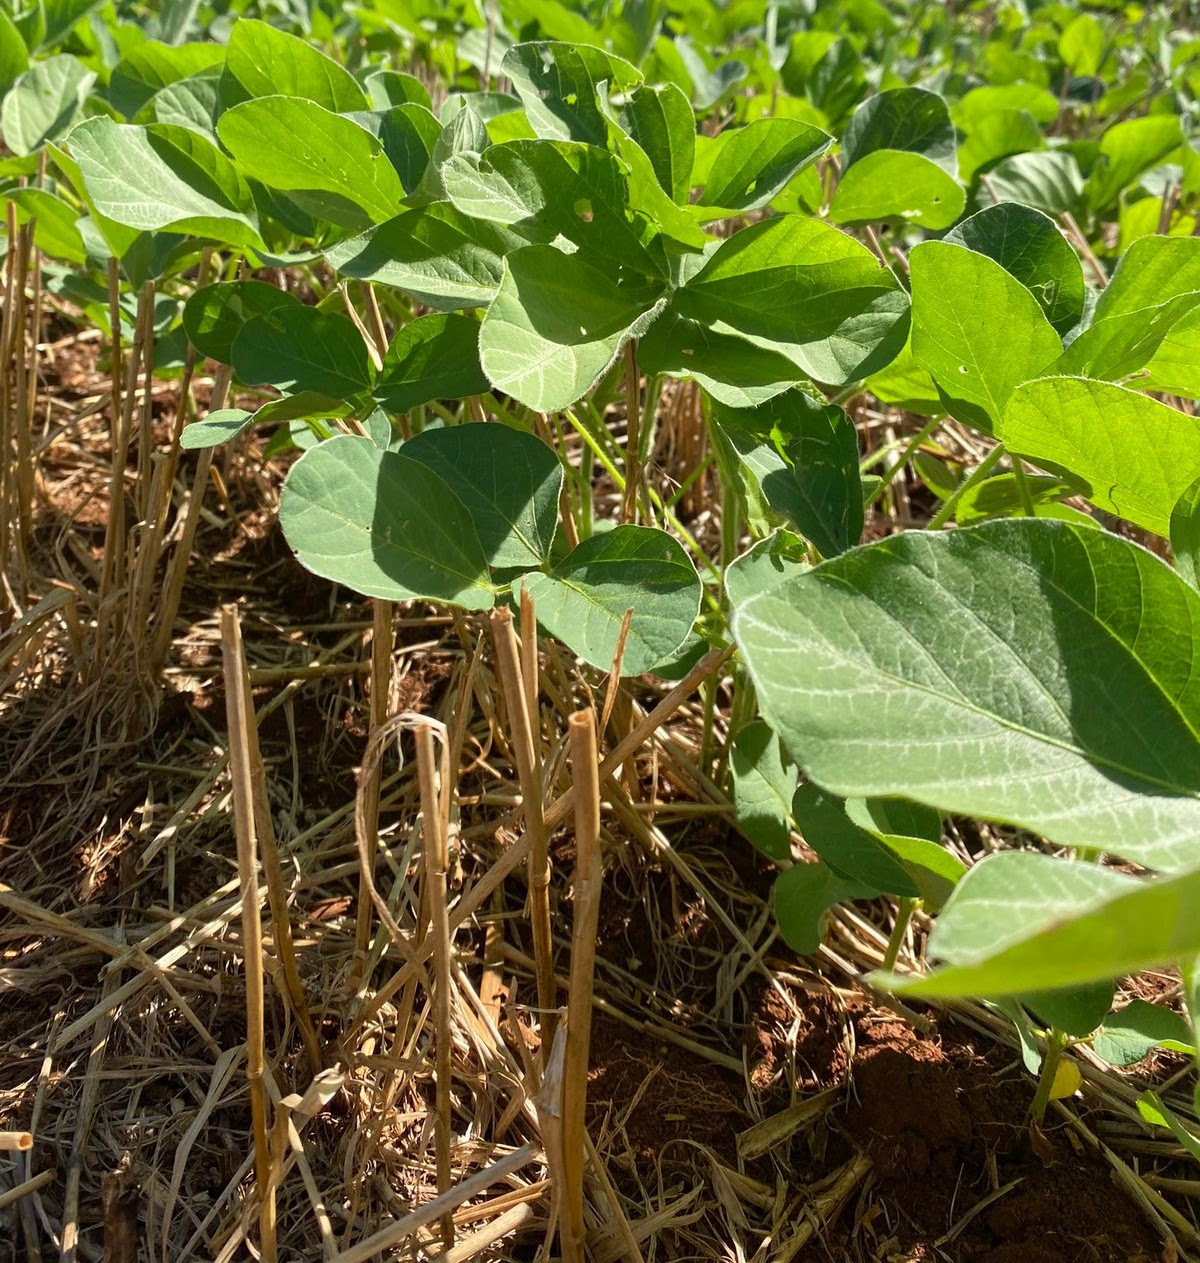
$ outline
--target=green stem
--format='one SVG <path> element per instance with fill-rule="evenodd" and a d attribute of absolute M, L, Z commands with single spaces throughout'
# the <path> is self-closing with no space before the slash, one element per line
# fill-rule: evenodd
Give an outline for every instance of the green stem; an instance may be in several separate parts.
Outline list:
<path fill-rule="evenodd" d="M 1067 1040 L 1067 1033 L 1057 1028 L 1051 1028 L 1047 1038 L 1047 1045 L 1042 1065 L 1036 1093 L 1030 1108 L 1030 1116 L 1033 1123 L 1040 1126 L 1043 1122 L 1057 1072 Z"/>
<path fill-rule="evenodd" d="M 952 495 L 945 501 L 926 529 L 932 530 L 939 529 L 952 517 L 962 498 L 967 491 L 981 482 L 989 475 L 1005 454 L 1004 444 L 997 444 L 970 476 L 956 488 Z"/>
<path fill-rule="evenodd" d="M 1024 514 L 1029 517 L 1035 517 L 1035 509 L 1027 477 L 1020 459 L 1013 456 L 1012 462 L 1014 477 L 1019 496 Z"/>
<path fill-rule="evenodd" d="M 863 507 L 870 508 L 908 463 L 919 446 L 940 423 L 942 417 L 938 416 L 930 419 L 924 427 L 905 445 L 901 454 L 895 463 L 882 477 L 881 485 L 874 490 Z"/>
<path fill-rule="evenodd" d="M 897 914 L 885 952 L 882 969 L 889 972 L 894 969 L 909 925 L 914 913 L 921 905 L 921 899 L 910 897 L 901 897 L 898 902 Z"/>

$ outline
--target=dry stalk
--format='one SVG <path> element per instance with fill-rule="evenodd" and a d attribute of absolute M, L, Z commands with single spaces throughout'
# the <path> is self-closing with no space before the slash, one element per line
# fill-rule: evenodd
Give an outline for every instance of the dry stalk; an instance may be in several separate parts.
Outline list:
<path fill-rule="evenodd" d="M 528 703 L 528 694 L 521 665 L 519 648 L 510 610 L 498 608 L 490 615 L 499 671 L 508 714 L 510 741 L 516 762 L 529 843 L 528 872 L 538 1003 L 541 1014 L 543 1060 L 548 1056 L 554 1033 L 556 997 L 549 898 L 550 881 L 547 826 L 545 821 L 541 772 L 540 743 L 535 740 Z"/>
<path fill-rule="evenodd" d="M 565 1263 L 580 1263 L 582 1256 L 577 1250 L 573 1254 L 567 1250 L 567 1231 L 564 1201 L 567 1185 L 564 1157 L 563 1117 L 563 1087 L 566 1068 L 567 1032 L 565 1024 L 556 1025 L 556 1034 L 541 1074 L 541 1082 L 535 1097 L 539 1133 L 544 1147 L 551 1180 L 551 1204 L 544 1255 L 549 1257 L 551 1241 L 557 1224 Z"/>
<path fill-rule="evenodd" d="M 0 1151 L 26 1151 L 32 1148 L 34 1137 L 29 1131 L 0 1131 Z"/>
<path fill-rule="evenodd" d="M 20 1183 L 14 1187 L 0 1192 L 0 1210 L 3 1210 L 52 1183 L 57 1177 L 57 1173 L 52 1170 L 46 1170 Z"/>
<path fill-rule="evenodd" d="M 236 608 L 226 604 L 221 611 L 221 634 L 224 666 L 236 840 L 241 899 L 243 954 L 246 986 L 247 1072 L 251 1103 L 256 1181 L 259 1195 L 260 1250 L 266 1263 L 276 1263 L 274 1196 L 271 1192 L 271 1156 L 269 1142 L 268 1106 L 265 1081 L 264 979 L 261 918 L 257 874 L 256 819 L 254 781 L 247 714 L 252 713 Z"/>
<path fill-rule="evenodd" d="M 565 1263 L 582 1263 L 585 1229 L 583 1209 L 587 1086 L 596 943 L 602 882 L 600 847 L 600 787 L 595 715 L 590 709 L 569 716 L 571 771 L 576 791 L 575 806 L 576 863 L 566 1058 L 562 1103 L 562 1156 L 564 1185 L 561 1227 L 561 1242 Z"/>
<path fill-rule="evenodd" d="M 434 960 L 433 995 L 436 1054 L 435 1074 L 436 1094 L 435 1136 L 438 1194 L 443 1195 L 449 1191 L 451 1179 L 451 1058 L 452 1040 L 451 1017 L 451 940 L 447 907 L 448 821 L 443 814 L 438 784 L 433 724 L 425 723 L 418 726 L 415 733 L 421 798 L 424 867 Z M 454 1245 L 453 1215 L 449 1211 L 440 1219 L 443 1247 L 448 1250 Z M 447 769 L 442 767 L 442 784 L 448 782 Z"/>

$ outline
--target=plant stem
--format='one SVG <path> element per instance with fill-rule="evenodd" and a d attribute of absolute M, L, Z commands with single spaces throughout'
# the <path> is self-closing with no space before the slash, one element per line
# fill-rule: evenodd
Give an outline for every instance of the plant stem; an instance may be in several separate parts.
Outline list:
<path fill-rule="evenodd" d="M 1012 457 L 1013 470 L 1015 482 L 1025 515 L 1029 517 L 1035 517 L 1035 509 L 1027 477 L 1021 461 L 1018 457 Z"/>
<path fill-rule="evenodd" d="M 910 897 L 901 897 L 898 902 L 897 914 L 885 952 L 882 969 L 889 972 L 894 969 L 913 914 L 921 905 L 921 899 Z"/>
<path fill-rule="evenodd" d="M 864 509 L 870 508 L 908 463 L 920 445 L 940 423 L 942 419 L 939 415 L 929 420 L 913 438 L 905 445 L 899 458 L 885 474 L 881 475 L 882 482 L 872 493 L 864 505 Z"/>
<path fill-rule="evenodd" d="M 965 493 L 988 476 L 1005 454 L 1004 444 L 997 444 L 967 479 L 957 487 L 950 497 L 946 500 L 930 522 L 927 529 L 932 530 L 939 529 L 951 518 Z"/>
<path fill-rule="evenodd" d="M 1031 1121 L 1040 1127 L 1043 1122 L 1064 1048 L 1067 1040 L 1066 1032 L 1052 1027 L 1049 1033 L 1036 1093 L 1030 1108 Z"/>
<path fill-rule="evenodd" d="M 631 340 L 625 350 L 626 400 L 626 448 L 625 463 L 626 479 L 621 518 L 624 523 L 636 523 L 638 490 L 641 479 L 640 441 L 641 415 L 640 383 L 636 359 L 636 343 Z"/>

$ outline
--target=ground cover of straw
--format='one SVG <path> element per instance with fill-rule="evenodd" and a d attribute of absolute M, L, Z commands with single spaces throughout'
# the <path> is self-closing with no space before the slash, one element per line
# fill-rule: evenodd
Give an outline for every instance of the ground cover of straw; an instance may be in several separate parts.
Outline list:
<path fill-rule="evenodd" d="M 252 1257 L 255 1231 L 241 926 L 218 620 L 221 605 L 239 605 L 305 1000 L 318 1028 L 323 1066 L 312 1067 L 281 991 L 273 944 L 267 943 L 269 1089 L 290 1125 L 277 1144 L 280 1258 L 335 1259 L 429 1201 L 436 1191 L 430 997 L 402 984 L 404 954 L 376 918 L 366 965 L 354 956 L 360 867 L 354 815 L 370 723 L 371 608 L 301 571 L 284 547 L 272 516 L 281 472 L 252 447 L 220 454 L 206 496 L 168 662 L 156 681 L 118 654 L 96 675 L 78 657 L 108 512 L 109 382 L 99 338 L 61 327 L 39 344 L 36 520 L 21 607 L 0 646 L 0 1129 L 33 1131 L 32 1151 L 0 1155 L 0 1259 L 231 1260 Z M 1085 1087 L 1032 1136 L 1024 1120 L 1033 1089 L 1004 1022 L 978 1004 L 902 1015 L 865 991 L 858 978 L 881 960 L 893 910 L 882 904 L 838 912 L 820 956 L 800 959 L 777 938 L 768 902 L 771 869 L 734 830 L 718 764 L 728 695 L 715 688 L 716 745 L 704 746 L 704 697 L 690 698 L 606 790 L 588 1121 L 594 1148 L 587 1195 L 592 1258 L 810 1260 L 1142 1261 L 1200 1257 L 1192 1197 L 1200 1188 L 1177 1146 L 1142 1125 L 1134 1102 L 1144 1086 L 1186 1094 L 1188 1063 L 1164 1053 L 1120 1075 L 1079 1052 Z M 456 1181 L 530 1145 L 532 1157 L 456 1210 L 454 1259 L 535 1259 L 543 1249 L 553 1205 L 536 1109 L 537 1020 L 523 868 L 505 862 L 521 830 L 521 807 L 486 622 L 414 606 L 396 611 L 388 713 L 435 716 L 456 735 L 450 910 L 510 866 L 513 870 L 454 932 L 452 1116 Z M 422 926 L 415 765 L 391 742 L 383 749 L 378 890 L 400 926 Z M 549 800 L 568 788 L 566 714 L 603 696 L 606 682 L 543 641 L 539 724 Z M 703 445 L 692 399 L 670 395 L 651 476 L 667 484 L 693 466 Z M 553 836 L 552 906 L 560 976 L 567 977 L 574 841 L 565 827 Z M 930 516 L 930 494 L 913 478 L 881 501 L 868 531 L 876 536 Z M 720 512 L 704 479 L 680 502 L 689 528 L 717 552 Z M 920 428 L 901 413 L 859 408 L 864 451 Z M 629 685 L 606 743 L 656 704 L 669 684 Z M 176 383 L 151 384 L 152 419 L 164 442 L 180 405 Z M 442 1247 L 435 1223 L 376 1257 L 437 1257 Z M 951 837 L 966 856 L 1004 843 L 1003 835 L 951 822 Z M 1172 997 L 1177 980 L 1155 975 L 1127 981 L 1134 994 Z M 951 425 L 939 439 L 966 457 L 972 440 Z M 182 460 L 175 498 L 189 495 L 195 458 Z M 201 368 L 194 387 L 202 409 L 209 384 Z M 902 959 L 921 952 L 919 923 Z"/>

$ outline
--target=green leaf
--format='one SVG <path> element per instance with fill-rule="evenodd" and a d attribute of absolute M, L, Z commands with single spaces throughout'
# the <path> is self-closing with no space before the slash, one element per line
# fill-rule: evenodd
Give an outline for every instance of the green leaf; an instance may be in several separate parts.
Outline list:
<path fill-rule="evenodd" d="M 830 217 L 838 224 L 857 224 L 889 220 L 896 220 L 935 231 L 949 228 L 963 212 L 966 192 L 945 169 L 923 155 L 887 149 L 879 149 L 871 152 L 849 169 L 839 183 L 829 211 Z"/>
<path fill-rule="evenodd" d="M 1030 291 L 990 257 L 945 241 L 918 244 L 910 256 L 913 311 L 913 351 L 916 362 L 929 371 L 955 415 L 990 433 L 1015 386 L 1037 375 L 1061 353 L 1061 342 Z"/>
<path fill-rule="evenodd" d="M 580 658 L 604 671 L 611 667 L 626 611 L 634 609 L 621 666 L 622 676 L 639 676 L 672 657 L 686 639 L 698 614 L 702 584 L 682 546 L 665 532 L 653 528 L 622 525 L 583 541 L 548 574 L 533 572 L 521 580 L 535 602 L 538 621 Z"/>
<path fill-rule="evenodd" d="M 1180 869 L 1197 864 L 1196 832 L 1200 819 L 1200 676 L 1195 676 L 1200 599 L 1170 568 L 1141 548 L 1110 534 L 1056 521 L 1017 518 L 944 533 L 906 533 L 857 549 L 805 573 L 789 575 L 736 602 L 732 625 L 760 699 L 762 713 L 814 782 L 842 796 L 903 796 L 942 810 L 1014 823 L 1065 845 L 1110 850 L 1153 867 Z"/>
<path fill-rule="evenodd" d="M 1194 1130 L 1195 1124 L 1188 1125 L 1165 1105 L 1156 1092 L 1146 1091 L 1137 1101 L 1138 1110 L 1144 1119 L 1151 1124 L 1168 1128 L 1186 1152 L 1196 1161 L 1200 1162 L 1200 1135 Z"/>
<path fill-rule="evenodd" d="M 344 434 L 318 444 L 302 456 L 289 471 L 281 496 L 279 518 L 286 538 L 301 564 L 313 572 L 367 596 L 399 601 L 422 598 L 443 601 L 470 609 L 489 609 L 495 601 L 483 551 L 470 516 L 450 486 L 424 463 L 398 452 L 384 450 L 367 440 Z"/>
<path fill-rule="evenodd" d="M 1020 1000 L 1046 1028 L 1056 1028 L 1075 1038 L 1085 1038 L 1096 1030 L 1111 1008 L 1115 989 L 1112 979 L 1105 979 L 1094 982 L 1079 984 L 1069 987 L 1037 991 L 1023 995 Z"/>
<path fill-rule="evenodd" d="M 891 272 L 881 266 L 868 249 L 839 230 L 803 216 L 789 215 L 757 223 L 724 242 L 690 281 L 675 294 L 675 310 L 723 334 L 730 334 L 784 355 L 816 380 L 834 386 L 860 379 L 891 361 L 902 347 L 908 326 L 908 301 Z"/>
<path fill-rule="evenodd" d="M 416 76 L 403 72 L 385 69 L 374 72 L 363 80 L 371 109 L 382 110 L 405 104 L 414 104 L 432 110 L 432 101 L 428 89 Z"/>
<path fill-rule="evenodd" d="M 1099 507 L 1166 537 L 1172 511 L 1200 467 L 1200 421 L 1146 396 L 1114 384 L 1071 377 L 1050 377 L 1025 383 L 1013 393 L 998 432 L 1009 448 L 1085 489 L 1089 500 Z"/>
<path fill-rule="evenodd" d="M 857 437 L 854 426 L 839 405 L 821 403 L 801 390 L 792 390 L 755 409 L 733 409 L 718 405 L 712 413 L 750 473 L 754 476 L 769 507 L 785 516 L 825 556 L 837 555 L 858 542 L 862 532 L 864 517 Z"/>
<path fill-rule="evenodd" d="M 1062 336 L 1080 322 L 1084 312 L 1085 289 L 1082 267 L 1076 254 L 1053 220 L 1035 209 L 1006 201 L 979 211 L 954 228 L 943 240 L 966 247 L 992 259 L 1032 293 L 1052 327 Z"/>
<path fill-rule="evenodd" d="M 1100 1058 L 1112 1065 L 1123 1067 L 1136 1064 L 1157 1047 L 1195 1056 L 1192 1032 L 1188 1022 L 1179 1014 L 1163 1006 L 1135 998 L 1121 1010 L 1110 1013 L 1095 1034 L 1093 1049 Z"/>
<path fill-rule="evenodd" d="M 499 568 L 540 566 L 548 560 L 557 525 L 558 501 L 563 479 L 562 466 L 553 451 L 534 435 L 497 423 L 476 423 L 426 430 L 404 443 L 404 454 L 427 465 L 450 486 L 470 515 L 489 566 Z"/>
<path fill-rule="evenodd" d="M 363 228 L 369 221 L 382 222 L 396 215 L 405 194 L 398 175 L 385 155 L 381 143 L 357 124 L 305 99 L 268 95 L 236 106 L 223 114 L 218 123 L 218 136 L 245 173 L 269 186 L 289 193 L 306 212 L 353 230 Z"/>
<path fill-rule="evenodd" d="M 998 203 L 1013 202 L 1024 204 L 1053 216 L 1065 213 L 1074 213 L 1079 209 L 1083 196 L 1084 180 L 1077 161 L 1070 153 L 1059 151 L 1017 153 L 1001 161 L 987 173 L 986 193 Z"/>
<path fill-rule="evenodd" d="M 503 256 L 521 244 L 522 239 L 499 225 L 471 219 L 450 204 L 436 204 L 417 210 L 407 211 L 361 235 L 336 244 L 325 253 L 330 265 L 344 276 L 373 280 L 401 289 L 415 300 L 439 311 L 487 305 L 495 295 L 503 273 Z"/>
<path fill-rule="evenodd" d="M 1105 41 L 1104 29 L 1090 13 L 1081 13 L 1068 23 L 1059 38 L 1058 45 L 1059 55 L 1074 76 L 1092 76 L 1097 74 L 1102 63 Z"/>
<path fill-rule="evenodd" d="M 549 244 L 563 237 L 591 255 L 632 267 L 645 275 L 665 274 L 665 263 L 646 249 L 647 227 L 628 216 L 629 194 L 625 175 L 616 158 L 606 151 L 582 144 L 537 140 L 498 144 L 482 155 L 459 154 L 449 160 L 441 172 L 448 199 L 465 215 L 503 225 L 533 244 Z"/>
<path fill-rule="evenodd" d="M 236 438 L 253 424 L 254 414 L 241 408 L 228 408 L 210 412 L 202 419 L 186 424 L 180 436 L 180 446 L 182 450 L 198 450 L 219 446 Z"/>
<path fill-rule="evenodd" d="M 211 76 L 199 75 L 170 84 L 156 92 L 147 107 L 155 122 L 186 127 L 198 132 L 212 141 L 216 140 L 216 118 L 218 103 L 218 80 Z"/>
<path fill-rule="evenodd" d="M 1105 132 L 1099 141 L 1099 158 L 1086 184 L 1085 191 L 1089 204 L 1094 211 L 1103 211 L 1114 203 L 1124 188 L 1141 172 L 1157 164 L 1184 142 L 1179 117 L 1172 114 L 1154 114 L 1117 123 Z"/>
<path fill-rule="evenodd" d="M 402 186 L 410 196 L 410 202 L 431 164 L 432 157 L 443 132 L 442 126 L 427 107 L 413 104 L 404 104 L 382 111 L 356 111 L 345 115 L 365 129 L 381 143 L 386 156 L 400 178 Z"/>
<path fill-rule="evenodd" d="M 1194 588 L 1200 590 L 1200 476 L 1181 493 L 1171 512 L 1169 523 L 1169 534 L 1172 554 L 1177 571 Z"/>
<path fill-rule="evenodd" d="M 78 224 L 80 219 L 78 211 L 46 190 L 34 186 L 9 190 L 0 194 L 0 202 L 13 201 L 17 207 L 17 220 L 22 226 L 32 220 L 34 224 L 34 244 L 37 249 L 54 258 L 80 264 L 87 262 L 87 253 Z"/>
<path fill-rule="evenodd" d="M 922 155 L 953 175 L 956 170 L 956 134 L 945 100 L 937 94 L 915 87 L 902 87 L 879 92 L 857 107 L 842 136 L 843 172 L 870 154 L 879 150 L 898 150 Z"/>
<path fill-rule="evenodd" d="M 955 854 L 941 846 L 941 818 L 939 813 L 922 805 L 899 799 L 877 798 L 852 798 L 845 801 L 845 812 L 852 822 L 894 853 L 919 888 L 925 908 L 936 912 L 941 908 L 968 868 Z"/>
<path fill-rule="evenodd" d="M 1008 157 L 1046 148 L 1046 142 L 1041 129 L 1036 120 L 1024 110 L 999 110 L 977 121 L 958 150 L 959 177 L 969 185 L 979 173 Z"/>
<path fill-rule="evenodd" d="M 341 400 L 370 387 L 372 378 L 367 349 L 360 332 L 348 318 L 300 305 L 287 305 L 251 318 L 233 338 L 231 360 L 237 376 L 247 383 L 272 385 L 289 393 L 306 391 Z"/>
<path fill-rule="evenodd" d="M 113 222 L 144 232 L 165 230 L 209 236 L 231 244 L 260 245 L 257 214 L 248 185 L 232 164 L 211 142 L 188 128 L 164 124 L 140 126 L 118 124 L 103 116 L 81 122 L 70 134 L 70 147 L 94 207 Z"/>
<path fill-rule="evenodd" d="M 300 302 L 294 295 L 264 282 L 248 280 L 214 284 L 197 289 L 185 303 L 182 316 L 184 328 L 190 341 L 200 354 L 226 364 L 231 363 L 233 341 L 244 325 L 256 317 L 286 307 L 300 307 Z"/>
<path fill-rule="evenodd" d="M 6 94 L 20 76 L 28 67 L 28 54 L 25 43 L 7 11 L 0 8 L 0 95 Z"/>
<path fill-rule="evenodd" d="M 860 883 L 841 878 L 823 862 L 795 864 L 777 877 L 773 889 L 773 905 L 781 935 L 790 948 L 801 954 L 812 954 L 818 951 L 822 936 L 822 922 L 825 914 L 832 906 L 857 898 L 867 898 L 879 893 Z"/>
<path fill-rule="evenodd" d="M 612 96 L 639 83 L 642 77 L 633 65 L 596 47 L 553 41 L 514 44 L 506 53 L 500 66 L 524 105 L 531 126 L 538 136 L 552 140 L 579 141 L 603 148 L 608 141 L 608 123 L 600 103 L 600 92 Z"/>
<path fill-rule="evenodd" d="M 1026 512 L 1026 494 L 1032 502 L 1035 512 L 1040 506 L 1054 504 L 1077 492 L 1071 485 L 1059 479 L 1047 476 L 1024 475 L 1024 493 L 1014 473 L 1004 473 L 987 478 L 964 491 L 955 510 L 955 521 L 961 526 L 971 525 L 995 517 L 1020 516 Z"/>
<path fill-rule="evenodd" d="M 447 200 L 443 172 L 447 162 L 460 153 L 476 154 L 488 148 L 491 142 L 483 119 L 470 107 L 465 105 L 441 131 L 433 145 L 428 164 L 418 184 L 409 197 L 409 203 L 414 207 Z"/>
<path fill-rule="evenodd" d="M 970 870 L 937 920 L 928 945 L 928 956 L 946 963 L 923 978 L 876 978 L 880 984 L 897 993 L 921 996 L 1006 996 L 1100 981 L 1172 962 L 1200 947 L 1200 872 L 1167 879 L 1139 879 L 1095 865 L 1016 851 L 989 856 Z"/>
<path fill-rule="evenodd" d="M 489 385 L 480 367 L 478 349 L 479 323 L 465 315 L 426 315 L 410 322 L 399 331 L 388 350 L 382 370 L 373 390 L 373 397 L 390 412 L 404 412 L 433 400 L 462 398 L 485 391 Z"/>
<path fill-rule="evenodd" d="M 0 120 L 4 141 L 11 152 L 18 155 L 34 154 L 47 142 L 64 135 L 75 122 L 97 75 L 71 54 L 62 54 L 35 63 L 18 76 L 4 100 Z"/>
<path fill-rule="evenodd" d="M 713 398 L 733 408 L 756 407 L 806 380 L 806 375 L 781 353 L 761 347 L 728 333 L 717 333 L 700 322 L 681 317 L 671 304 L 638 343 L 638 364 L 644 371 L 653 374 L 663 373 L 678 379 L 695 381 Z"/>
<path fill-rule="evenodd" d="M 217 44 L 195 43 L 172 46 L 153 40 L 147 40 L 128 51 L 112 72 L 107 91 L 108 100 L 129 121 L 163 88 L 224 62 L 225 50 Z"/>
<path fill-rule="evenodd" d="M 908 897 L 920 897 L 920 888 L 892 851 L 871 834 L 854 823 L 846 813 L 844 802 L 809 783 L 798 788 L 793 799 L 792 813 L 805 842 L 835 873 L 848 880 L 859 882 L 876 892 Z"/>
<path fill-rule="evenodd" d="M 695 121 L 688 97 L 676 86 L 670 83 L 656 86 L 640 84 L 629 93 L 616 112 L 620 125 L 645 153 L 661 188 L 676 202 L 685 203 L 688 198 L 696 142 Z"/>
<path fill-rule="evenodd" d="M 1142 384 L 1145 389 L 1196 399 L 1200 398 L 1200 305 L 1177 319 L 1166 333 L 1147 366 L 1147 376 Z"/>
<path fill-rule="evenodd" d="M 791 855 L 789 836 L 792 798 L 796 791 L 797 772 L 794 765 L 769 727 L 761 721 L 755 721 L 740 730 L 730 748 L 730 766 L 734 812 L 740 830 L 752 844 L 774 861 L 787 861 Z"/>
<path fill-rule="evenodd" d="M 666 302 L 659 287 L 649 282 L 621 287 L 609 271 L 584 260 L 583 253 L 567 255 L 550 246 L 535 245 L 522 248 L 507 256 L 501 285 L 483 320 L 480 336 L 480 361 L 490 383 L 527 406 L 545 412 L 557 411 L 576 402 L 608 370 L 627 342 L 647 328 Z"/>
<path fill-rule="evenodd" d="M 279 96 L 307 99 L 335 113 L 366 109 L 368 105 L 365 95 L 349 71 L 322 53 L 309 42 L 262 21 L 244 18 L 234 24 L 229 40 L 221 88 L 222 104 L 227 108 L 252 98 Z"/>
<path fill-rule="evenodd" d="M 956 123 L 966 132 L 998 110 L 1025 110 L 1044 126 L 1054 122 L 1059 112 L 1059 103 L 1054 94 L 1034 84 L 1022 82 L 978 86 L 968 92 L 954 105 L 952 113 Z"/>
<path fill-rule="evenodd" d="M 720 147 L 708 173 L 700 203 L 703 218 L 713 219 L 761 208 L 777 194 L 791 178 L 821 156 L 832 145 L 832 138 L 816 126 L 798 120 L 763 118 L 739 129 L 723 132 Z"/>
<path fill-rule="evenodd" d="M 800 536 L 784 528 L 773 532 L 736 559 L 725 569 L 724 586 L 730 603 L 734 608 L 789 576 L 806 572 L 810 567 L 807 560 L 807 546 Z"/>

